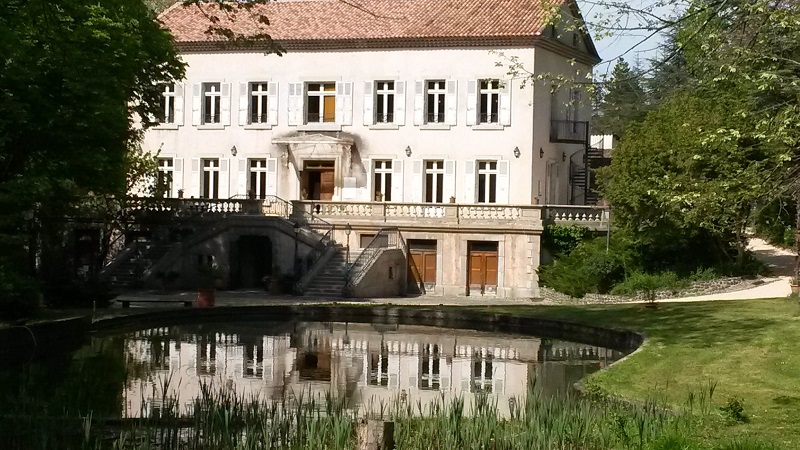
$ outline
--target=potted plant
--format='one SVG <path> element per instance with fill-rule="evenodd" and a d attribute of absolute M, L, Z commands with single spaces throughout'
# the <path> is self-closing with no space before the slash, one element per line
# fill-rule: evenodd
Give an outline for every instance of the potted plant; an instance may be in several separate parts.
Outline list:
<path fill-rule="evenodd" d="M 792 295 L 798 295 L 799 292 L 800 294 L 800 277 L 796 274 L 792 276 L 791 276 L 789 280 Z"/>

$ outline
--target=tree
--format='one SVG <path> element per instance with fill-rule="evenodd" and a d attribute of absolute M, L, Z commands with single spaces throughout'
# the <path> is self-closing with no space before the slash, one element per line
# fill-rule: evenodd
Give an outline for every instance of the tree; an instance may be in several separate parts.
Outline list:
<path fill-rule="evenodd" d="M 635 70 L 632 69 L 624 59 L 620 59 L 613 70 L 610 81 L 602 86 L 603 91 L 599 102 L 597 114 L 592 125 L 593 133 L 622 135 L 630 124 L 641 119 L 645 112 L 646 96 Z"/>
<path fill-rule="evenodd" d="M 4 66 L 0 73 L 0 209 L 5 212 L 0 218 L 0 272 L 18 271 L 28 265 L 23 263 L 27 231 L 24 211 L 35 211 L 39 214 L 57 215 L 72 205 L 72 200 L 91 192 L 97 194 L 123 194 L 125 189 L 127 157 L 142 135 L 134 117 L 148 117 L 158 113 L 162 90 L 160 84 L 182 79 L 184 67 L 173 46 L 171 37 L 141 0 L 60 0 L 6 0 L 0 12 L 0 58 Z"/>

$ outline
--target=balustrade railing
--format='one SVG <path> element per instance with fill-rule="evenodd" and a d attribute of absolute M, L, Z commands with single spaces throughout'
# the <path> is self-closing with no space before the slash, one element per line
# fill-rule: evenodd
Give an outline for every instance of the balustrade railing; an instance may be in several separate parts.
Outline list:
<path fill-rule="evenodd" d="M 559 206 L 549 205 L 545 207 L 545 216 L 546 220 L 556 223 L 595 224 L 608 223 L 610 216 L 610 211 L 608 207 L 602 206 Z"/>

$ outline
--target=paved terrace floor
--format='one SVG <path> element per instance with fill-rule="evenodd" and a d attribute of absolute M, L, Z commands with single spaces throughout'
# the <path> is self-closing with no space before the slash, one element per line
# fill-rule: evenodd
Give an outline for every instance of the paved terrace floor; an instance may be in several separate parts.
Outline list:
<path fill-rule="evenodd" d="M 216 291 L 216 306 L 248 306 L 302 304 L 329 304 L 333 303 L 346 304 L 438 306 L 498 306 L 521 305 L 542 305 L 548 303 L 540 299 L 501 299 L 490 297 L 453 297 L 429 296 L 394 298 L 380 298 L 352 299 L 279 295 L 272 295 L 260 290 Z M 769 267 L 772 275 L 759 279 L 760 283 L 752 288 L 739 291 L 701 296 L 666 299 L 658 302 L 691 302 L 785 297 L 791 294 L 788 281 L 794 266 L 794 256 L 792 252 L 774 247 L 758 238 L 752 238 L 749 245 L 755 256 Z M 119 296 L 117 300 L 194 300 L 197 295 L 195 291 L 161 293 L 149 291 L 127 292 Z M 172 302 L 160 305 L 149 303 L 138 304 L 131 303 L 131 313 L 140 308 L 167 307 L 176 307 Z M 114 309 L 120 308 L 120 303 L 115 303 Z"/>

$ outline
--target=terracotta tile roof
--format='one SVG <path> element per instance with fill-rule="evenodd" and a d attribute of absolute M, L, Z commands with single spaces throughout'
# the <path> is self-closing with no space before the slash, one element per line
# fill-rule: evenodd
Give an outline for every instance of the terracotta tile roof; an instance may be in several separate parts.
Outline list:
<path fill-rule="evenodd" d="M 240 35 L 267 33 L 276 41 L 305 41 L 466 38 L 511 37 L 538 36 L 546 24 L 547 7 L 542 4 L 552 4 L 552 0 L 298 0 L 292 1 L 276 1 L 257 5 L 249 12 L 240 10 L 234 20 L 213 3 L 184 7 L 179 3 L 166 10 L 160 17 L 166 27 L 170 29 L 178 43 L 193 43 L 219 41 L 225 38 L 207 33 L 211 16 L 219 18 L 217 26 L 228 28 Z M 260 15 L 266 16 L 271 24 L 262 26 L 255 18 Z"/>

